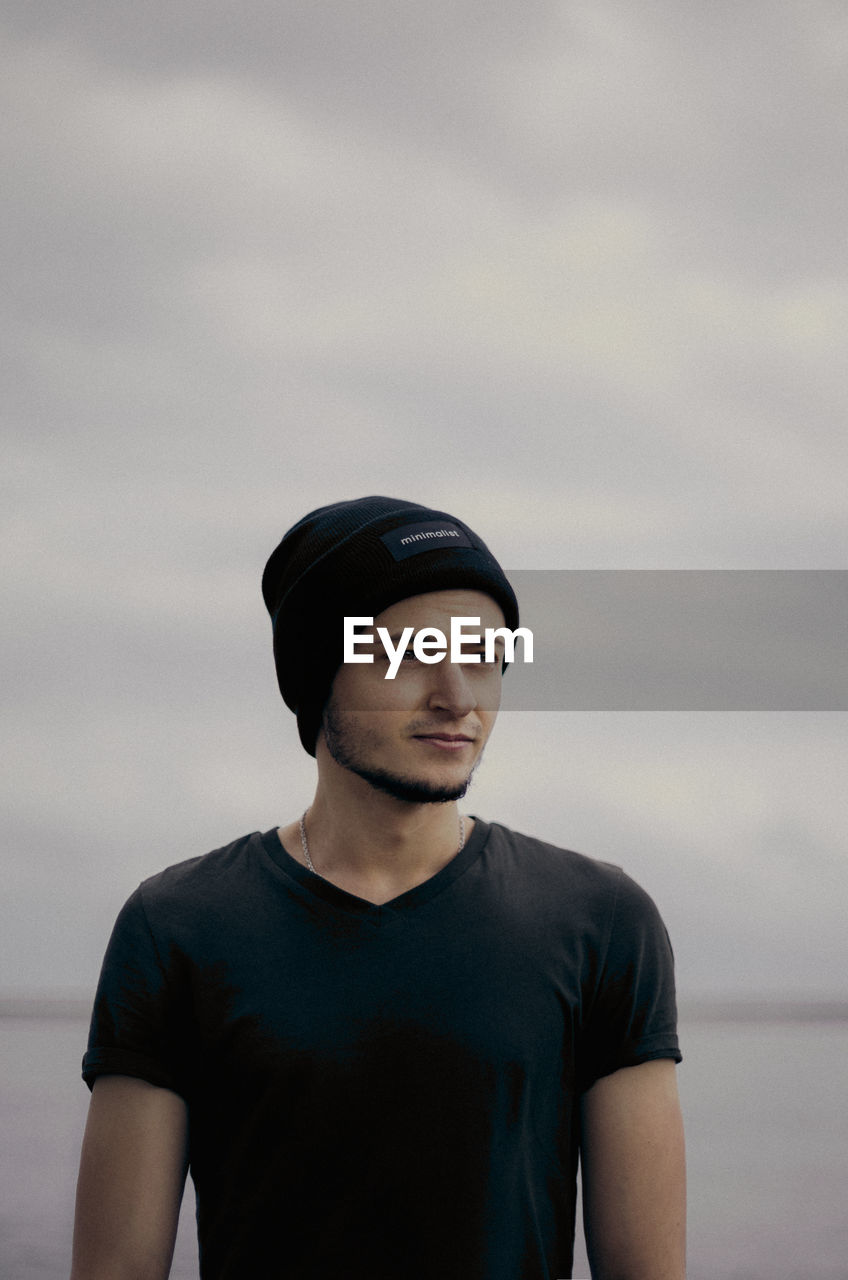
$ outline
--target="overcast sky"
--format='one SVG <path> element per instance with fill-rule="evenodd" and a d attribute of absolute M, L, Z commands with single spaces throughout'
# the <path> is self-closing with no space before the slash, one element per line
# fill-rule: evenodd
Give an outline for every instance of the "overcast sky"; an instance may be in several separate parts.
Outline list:
<path fill-rule="evenodd" d="M 3 253 L 4 591 L 5 747 L 0 989 L 90 989 L 117 909 L 142 877 L 243 834 L 290 820 L 309 802 L 314 769 L 277 694 L 259 580 L 266 557 L 287 527 L 315 505 L 368 493 L 398 495 L 456 513 L 481 533 L 507 569 L 848 569 L 848 445 L 846 441 L 848 13 L 840 0 L 734 3 L 614 2 L 344 0 L 145 5 L 9 0 L 0 23 Z M 846 993 L 846 712 L 506 712 L 467 803 L 468 810 L 625 866 L 656 898 L 672 934 L 683 993 Z M 767 667 L 779 652 L 764 615 L 761 644 Z"/>

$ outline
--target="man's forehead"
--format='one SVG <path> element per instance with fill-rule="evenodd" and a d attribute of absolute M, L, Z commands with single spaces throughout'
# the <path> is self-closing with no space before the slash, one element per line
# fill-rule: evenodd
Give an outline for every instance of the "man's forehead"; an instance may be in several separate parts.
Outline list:
<path fill-rule="evenodd" d="M 494 598 L 474 588 L 450 588 L 407 597 L 393 603 L 374 618 L 375 624 L 389 626 L 406 622 L 418 626 L 437 625 L 452 617 L 477 617 L 483 625 L 500 626 L 504 624 L 504 615 L 500 606 Z"/>

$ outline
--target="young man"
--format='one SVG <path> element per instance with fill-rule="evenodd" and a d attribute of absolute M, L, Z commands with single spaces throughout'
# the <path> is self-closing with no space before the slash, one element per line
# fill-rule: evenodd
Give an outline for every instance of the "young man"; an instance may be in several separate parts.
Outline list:
<path fill-rule="evenodd" d="M 514 591 L 484 543 L 461 520 L 405 501 L 374 497 L 321 508 L 291 528 L 266 565 L 262 591 L 272 618 L 278 684 L 319 771 L 316 794 L 302 817 L 171 868 L 140 885 L 119 916 L 103 967 L 82 1074 L 93 1090 L 80 1172 L 73 1280 L 161 1280 L 168 1275 L 181 1193 L 189 1163 L 196 1191 L 202 1278 L 216 1280 L 558 1280 L 571 1276 L 578 1150 L 582 1157 L 586 1226 L 595 1280 L 683 1280 L 684 1180 L 671 949 L 656 907 L 619 869 L 462 814 L 457 807 L 492 729 L 499 704 L 502 661 L 475 644 L 463 648 L 480 662 L 429 661 L 414 639 L 426 627 L 450 634 L 451 618 L 480 618 L 480 632 L 519 625 Z M 342 662 L 345 618 L 374 618 L 352 653 Z"/>

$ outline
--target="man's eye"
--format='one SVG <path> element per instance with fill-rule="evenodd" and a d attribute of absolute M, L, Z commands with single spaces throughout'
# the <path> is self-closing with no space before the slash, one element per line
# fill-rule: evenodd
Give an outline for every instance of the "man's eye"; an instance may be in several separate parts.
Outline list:
<path fill-rule="evenodd" d="M 483 650 L 469 651 L 471 653 L 477 653 L 479 660 L 470 666 L 477 666 L 482 669 L 488 670 L 500 665 L 501 659 L 497 656 L 491 661 L 487 660 Z"/>

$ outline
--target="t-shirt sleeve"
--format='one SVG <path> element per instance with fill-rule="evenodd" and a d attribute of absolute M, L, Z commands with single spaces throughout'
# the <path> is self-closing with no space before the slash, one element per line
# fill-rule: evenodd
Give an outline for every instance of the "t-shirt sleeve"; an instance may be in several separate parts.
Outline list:
<path fill-rule="evenodd" d="M 678 1040 L 673 953 L 668 934 L 653 899 L 620 869 L 595 995 L 590 1004 L 584 1026 L 580 1058 L 579 1087 L 584 1092 L 597 1080 L 621 1068 L 660 1058 L 682 1061 Z"/>
<path fill-rule="evenodd" d="M 118 916 L 105 954 L 94 1003 L 87 1049 L 83 1059 L 82 1074 L 90 1089 L 98 1075 L 121 1074 L 143 1079 L 152 1084 L 181 1092 L 178 1050 L 174 1035 L 176 998 L 174 977 L 163 962 L 146 914 L 142 887 L 132 894 Z"/>

